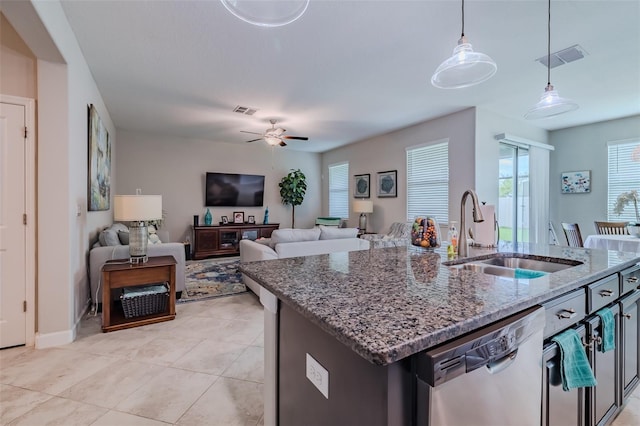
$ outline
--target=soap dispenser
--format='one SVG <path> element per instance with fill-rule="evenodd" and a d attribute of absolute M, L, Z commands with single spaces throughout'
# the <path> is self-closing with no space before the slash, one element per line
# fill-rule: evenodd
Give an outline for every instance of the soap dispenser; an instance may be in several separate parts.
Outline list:
<path fill-rule="evenodd" d="M 458 232 L 456 228 L 456 221 L 450 221 L 448 233 L 448 246 L 447 251 L 448 255 L 454 255 L 457 253 L 458 243 Z"/>

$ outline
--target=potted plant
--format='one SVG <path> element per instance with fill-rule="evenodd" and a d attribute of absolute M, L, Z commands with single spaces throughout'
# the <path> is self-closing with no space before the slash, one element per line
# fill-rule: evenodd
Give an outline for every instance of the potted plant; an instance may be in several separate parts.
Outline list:
<path fill-rule="evenodd" d="M 292 228 L 294 228 L 295 206 L 302 204 L 307 189 L 306 176 L 302 173 L 300 169 L 295 170 L 291 169 L 291 172 L 284 176 L 279 184 L 282 201 L 283 205 L 292 205 L 293 208 L 292 213 Z"/>
<path fill-rule="evenodd" d="M 636 221 L 628 223 L 628 230 L 631 235 L 640 236 L 640 216 L 638 208 L 638 201 L 640 201 L 640 195 L 637 190 L 632 190 L 620 194 L 617 198 L 616 203 L 613 210 L 617 215 L 620 215 L 628 204 L 633 203 L 635 211 Z"/>

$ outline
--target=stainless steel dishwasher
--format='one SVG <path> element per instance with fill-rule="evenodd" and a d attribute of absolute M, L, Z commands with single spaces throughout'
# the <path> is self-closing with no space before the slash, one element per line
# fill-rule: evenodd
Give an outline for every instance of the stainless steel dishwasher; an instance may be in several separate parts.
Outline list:
<path fill-rule="evenodd" d="M 421 425 L 469 426 L 473 425 L 506 426 L 540 425 L 541 415 L 543 330 L 545 323 L 544 307 L 534 307 L 438 347 L 421 353 L 414 358 L 416 375 L 416 424 Z"/>

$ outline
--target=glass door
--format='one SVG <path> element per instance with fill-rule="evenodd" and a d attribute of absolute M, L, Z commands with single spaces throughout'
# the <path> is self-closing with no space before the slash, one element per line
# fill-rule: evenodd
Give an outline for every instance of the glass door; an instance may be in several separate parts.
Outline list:
<path fill-rule="evenodd" d="M 529 194 L 529 149 L 522 147 L 504 143 L 500 143 L 499 172 L 499 200 L 497 212 L 500 234 L 500 240 L 514 243 L 530 241 L 529 226 L 530 199 Z"/>

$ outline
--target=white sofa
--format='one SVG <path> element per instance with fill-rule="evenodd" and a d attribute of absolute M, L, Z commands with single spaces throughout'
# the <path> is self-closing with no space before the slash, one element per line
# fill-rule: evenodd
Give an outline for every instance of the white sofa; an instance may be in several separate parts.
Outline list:
<path fill-rule="evenodd" d="M 320 226 L 312 229 L 282 229 L 274 230 L 270 239 L 254 241 L 245 239 L 240 241 L 240 261 L 244 262 L 268 260 L 324 254 L 336 252 L 344 252 L 370 249 L 370 242 L 357 237 L 358 228 L 339 228 L 327 226 Z M 256 295 L 260 295 L 260 285 L 243 274 L 243 281 Z"/>
<path fill-rule="evenodd" d="M 124 225 L 116 223 L 101 232 L 99 236 L 99 240 L 90 251 L 89 258 L 89 275 L 92 303 L 97 304 L 102 303 L 102 289 L 98 287 L 101 277 L 101 271 L 102 267 L 107 260 L 118 259 L 129 259 L 129 246 L 123 244 L 117 234 L 124 232 L 123 229 L 128 229 Z M 157 238 L 155 244 L 149 244 L 147 250 L 147 256 L 161 256 L 170 255 L 174 257 L 176 261 L 176 292 L 179 296 L 185 289 L 185 253 L 184 244 L 168 242 L 169 237 L 168 232 L 162 231 L 157 231 Z"/>

